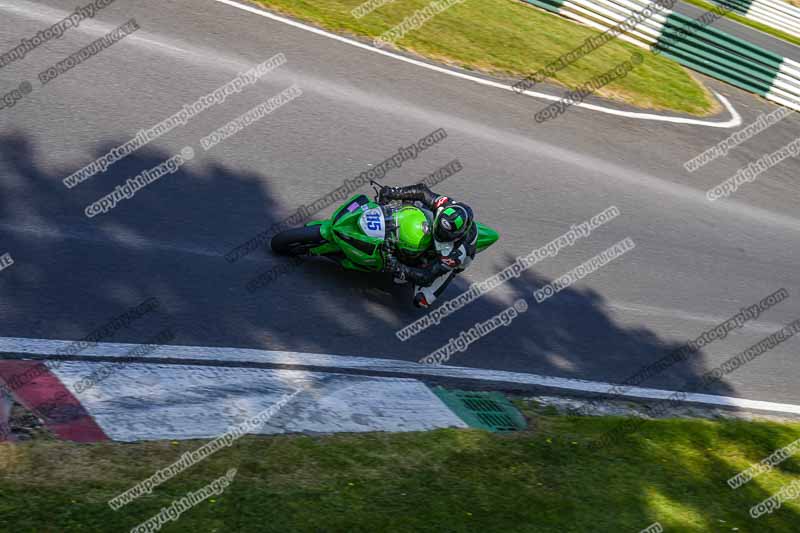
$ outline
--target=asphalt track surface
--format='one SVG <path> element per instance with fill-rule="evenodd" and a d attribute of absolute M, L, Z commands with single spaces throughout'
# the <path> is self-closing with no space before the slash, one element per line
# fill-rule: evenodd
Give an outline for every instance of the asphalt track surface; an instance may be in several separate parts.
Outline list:
<path fill-rule="evenodd" d="M 486 320 L 523 296 L 531 303 L 527 313 L 453 357 L 452 365 L 618 382 L 781 287 L 792 296 L 696 356 L 640 384 L 675 390 L 800 316 L 798 160 L 787 160 L 723 201 L 709 202 L 704 193 L 768 151 L 776 150 L 800 135 L 800 121 L 795 115 L 691 175 L 681 164 L 736 130 L 632 119 L 576 108 L 542 125 L 532 115 L 549 103 L 431 71 L 211 1 L 133 2 L 118 0 L 95 18 L 0 70 L 0 92 L 6 93 L 28 79 L 34 90 L 12 108 L 0 112 L 0 253 L 9 252 L 16 263 L 0 272 L 0 336 L 77 340 L 148 297 L 158 297 L 162 307 L 105 341 L 140 343 L 171 326 L 180 345 L 235 347 L 417 360 L 477 322 Z M 326 261 L 310 260 L 254 295 L 244 288 L 254 276 L 288 261 L 260 250 L 232 264 L 223 259 L 228 251 L 375 164 L 440 127 L 449 137 L 387 175 L 384 184 L 412 184 L 456 157 L 465 168 L 436 189 L 472 204 L 480 221 L 500 231 L 501 237 L 446 293 L 450 298 L 613 204 L 621 210 L 619 218 L 407 342 L 398 341 L 394 332 L 419 317 L 407 288 L 393 286 L 384 277 L 344 272 Z M 60 180 L 108 150 L 280 51 L 289 62 L 258 82 L 71 190 Z M 703 392 L 776 402 L 800 403 L 798 339 L 790 339 Z M 4 51 L 67 15 L 74 3 L 0 0 L 0 47 Z M 156 166 L 186 146 L 194 146 L 196 157 L 175 174 L 166 176 L 107 213 L 89 220 L 84 208 L 142 170 Z M 532 291 L 628 236 L 637 248 L 542 304 L 534 303 Z M 294 83 L 304 94 L 206 153 L 200 146 L 200 138 Z M 142 29 L 42 87 L 37 74 L 133 17 Z M 706 84 L 728 97 L 746 125 L 774 105 L 704 77 Z"/>

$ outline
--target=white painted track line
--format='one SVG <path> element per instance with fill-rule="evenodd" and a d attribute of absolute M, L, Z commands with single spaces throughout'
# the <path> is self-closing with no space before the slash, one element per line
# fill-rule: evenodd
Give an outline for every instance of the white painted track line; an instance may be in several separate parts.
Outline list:
<path fill-rule="evenodd" d="M 505 371 L 480 369 L 444 365 L 437 367 L 411 362 L 378 358 L 237 348 L 190 346 L 158 346 L 147 358 L 184 359 L 248 363 L 265 363 L 283 365 L 301 365 L 324 367 L 325 371 L 348 370 L 361 370 L 390 373 L 399 373 L 418 376 L 436 376 L 460 379 L 503 382 L 545 387 L 562 390 L 604 394 L 615 385 L 610 383 Z M 781 413 L 800 414 L 800 405 L 781 403 L 707 394 L 686 393 L 684 401 L 694 403 Z M 72 344 L 71 341 L 0 337 L 0 352 L 8 352 L 20 355 L 52 355 Z M 80 352 L 79 356 L 110 357 L 123 357 L 138 345 L 118 343 L 99 343 Z M 616 396 L 645 399 L 660 400 L 671 398 L 675 391 L 637 387 L 628 387 L 625 392 Z"/>
<path fill-rule="evenodd" d="M 298 22 L 256 7 L 229 0 L 214 0 L 214 1 L 286 24 L 325 37 L 420 67 L 488 86 L 514 92 L 511 86 L 431 64 L 378 48 L 343 36 L 337 35 L 313 26 Z M 720 128 L 732 128 L 742 124 L 741 116 L 724 96 L 714 92 L 715 95 L 731 115 L 730 119 L 719 122 L 647 113 L 625 111 L 587 103 L 577 103 L 573 106 L 633 119 L 655 121 Z M 525 95 L 552 101 L 560 101 L 562 97 L 531 91 L 523 91 Z"/>

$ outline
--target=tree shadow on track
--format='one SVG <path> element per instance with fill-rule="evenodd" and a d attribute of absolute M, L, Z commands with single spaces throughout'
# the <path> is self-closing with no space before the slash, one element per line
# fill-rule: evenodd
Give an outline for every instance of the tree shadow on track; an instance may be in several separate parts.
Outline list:
<path fill-rule="evenodd" d="M 231 264 L 224 254 L 293 213 L 294 206 L 307 205 L 335 189 L 342 180 L 328 184 L 310 183 L 302 198 L 277 199 L 271 189 L 282 177 L 247 174 L 218 163 L 211 152 L 142 189 L 109 212 L 87 219 L 83 209 L 140 171 L 154 167 L 174 154 L 147 147 L 70 190 L 60 180 L 75 168 L 56 173 L 43 170 L 45 155 L 19 133 L 0 138 L 0 167 L 5 178 L 0 186 L 0 225 L 4 246 L 17 263 L 0 273 L 2 335 L 77 340 L 146 298 L 157 297 L 162 305 L 159 317 L 148 317 L 115 334 L 112 342 L 140 342 L 158 330 L 151 322 L 170 322 L 176 334 L 175 344 L 241 347 L 418 360 L 469 328 L 501 312 L 517 298 L 526 298 L 530 309 L 508 326 L 484 337 L 451 359 L 449 364 L 616 382 L 623 381 L 645 366 L 681 347 L 682 343 L 660 338 L 645 326 L 629 327 L 616 321 L 599 292 L 572 286 L 539 305 L 532 292 L 551 281 L 531 269 L 403 343 L 394 333 L 424 314 L 410 305 L 411 288 L 392 285 L 387 276 L 347 272 L 327 260 L 310 257 L 294 268 L 290 259 L 266 253 L 265 246 Z M 702 352 L 640 384 L 676 389 L 699 378 L 706 370 Z M 502 250 L 502 240 L 475 259 L 499 271 L 516 259 Z M 247 290 L 248 282 L 275 267 L 289 270 L 258 291 Z M 470 287 L 462 275 L 453 282 L 442 298 L 453 298 Z M 722 385 L 709 392 L 725 394 L 733 391 Z M 335 204 L 311 218 L 328 216 Z M 96 157 L 116 143 L 97 148 Z M 458 188 L 445 182 L 439 189 Z"/>
<path fill-rule="evenodd" d="M 683 345 L 660 337 L 645 326 L 629 327 L 617 322 L 598 291 L 571 287 L 538 305 L 531 294 L 551 281 L 532 269 L 404 343 L 394 333 L 423 315 L 411 306 L 410 288 L 393 286 L 385 276 L 346 272 L 326 260 L 308 259 L 259 291 L 247 291 L 247 283 L 264 271 L 285 265 L 291 260 L 258 250 L 232 264 L 223 258 L 227 252 L 291 214 L 297 205 L 307 205 L 336 188 L 342 180 L 322 185 L 310 183 L 302 198 L 278 198 L 271 188 L 282 177 L 248 174 L 209 159 L 198 159 L 143 189 L 111 211 L 91 219 L 84 216 L 84 208 L 142 170 L 154 167 L 174 154 L 152 148 L 143 149 L 73 189 L 67 189 L 60 180 L 75 168 L 60 172 L 45 170 L 46 154 L 21 132 L 0 137 L 0 233 L 4 252 L 10 252 L 16 263 L 0 273 L 0 332 L 1 336 L 78 340 L 147 298 L 158 298 L 159 309 L 102 341 L 141 343 L 168 326 L 174 331 L 176 345 L 224 346 L 418 360 L 474 325 L 500 313 L 519 297 L 528 300 L 529 309 L 510 324 L 475 342 L 466 352 L 455 354 L 449 365 L 534 373 L 550 376 L 620 382 Z M 707 370 L 703 353 L 639 385 L 677 389 L 696 382 Z M 502 240 L 475 260 L 492 263 L 497 272 L 516 259 L 502 250 Z M 458 277 L 443 297 L 451 298 L 470 288 L 467 280 Z M 732 388 L 722 384 L 709 393 L 732 394 Z M 643 482 L 642 500 L 631 504 L 648 509 Z M 97 148 L 96 157 L 118 142 Z M 312 218 L 327 217 L 335 205 Z M 437 188 L 444 191 L 458 186 L 445 184 Z"/>

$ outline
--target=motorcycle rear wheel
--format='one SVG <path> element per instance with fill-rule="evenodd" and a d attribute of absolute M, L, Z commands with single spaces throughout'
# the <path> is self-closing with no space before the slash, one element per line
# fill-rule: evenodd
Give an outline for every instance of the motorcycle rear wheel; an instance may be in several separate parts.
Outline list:
<path fill-rule="evenodd" d="M 276 254 L 292 256 L 306 255 L 312 249 L 325 243 L 325 241 L 321 234 L 320 225 L 314 225 L 298 228 L 290 229 L 277 234 L 271 239 L 271 248 Z"/>

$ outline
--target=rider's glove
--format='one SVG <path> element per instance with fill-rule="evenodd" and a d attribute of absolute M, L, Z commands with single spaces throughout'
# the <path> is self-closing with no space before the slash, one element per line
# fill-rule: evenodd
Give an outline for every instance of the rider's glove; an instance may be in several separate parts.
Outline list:
<path fill-rule="evenodd" d="M 397 187 L 382 187 L 379 192 L 378 197 L 378 203 L 382 205 L 388 203 L 392 198 L 397 191 Z"/>
<path fill-rule="evenodd" d="M 384 272 L 394 272 L 398 270 L 399 262 L 396 257 L 390 254 L 386 254 L 384 261 Z"/>
<path fill-rule="evenodd" d="M 384 266 L 383 271 L 394 275 L 394 282 L 398 284 L 402 284 L 407 282 L 406 272 L 407 268 L 404 268 L 402 264 L 397 259 L 397 258 L 390 254 L 386 254 L 384 261 Z"/>
<path fill-rule="evenodd" d="M 456 269 L 458 271 L 464 269 L 460 269 L 461 265 L 462 264 L 460 260 L 455 254 L 451 254 L 451 256 L 444 256 L 440 257 L 440 262 L 443 268 L 448 271 Z"/>

